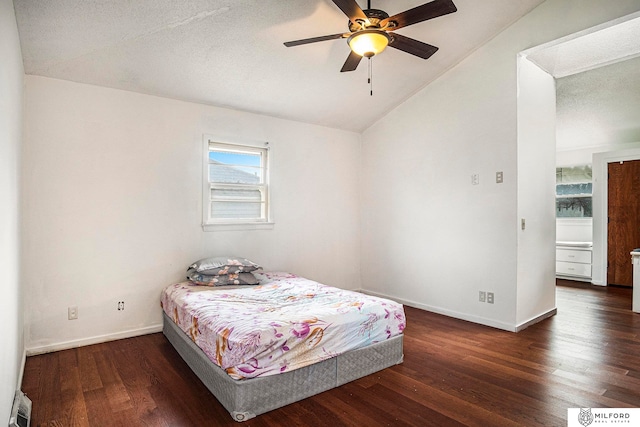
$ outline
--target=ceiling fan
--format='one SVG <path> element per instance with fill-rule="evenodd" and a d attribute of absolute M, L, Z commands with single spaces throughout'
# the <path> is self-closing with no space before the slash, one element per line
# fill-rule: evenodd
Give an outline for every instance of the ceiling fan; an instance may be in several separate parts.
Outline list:
<path fill-rule="evenodd" d="M 288 47 L 336 39 L 347 38 L 351 51 L 340 72 L 354 71 L 363 57 L 369 58 L 381 52 L 388 46 L 395 48 L 424 59 L 429 59 L 439 48 L 396 33 L 398 29 L 424 21 L 458 11 L 452 0 L 435 0 L 405 11 L 390 17 L 387 13 L 381 10 L 371 8 L 370 0 L 368 0 L 367 9 L 362 10 L 355 0 L 331 0 L 349 19 L 349 32 L 340 33 L 286 42 L 283 44 Z"/>

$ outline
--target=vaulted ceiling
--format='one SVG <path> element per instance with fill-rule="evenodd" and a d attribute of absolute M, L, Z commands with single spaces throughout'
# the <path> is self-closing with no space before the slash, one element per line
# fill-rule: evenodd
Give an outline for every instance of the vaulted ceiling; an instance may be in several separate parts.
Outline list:
<path fill-rule="evenodd" d="M 398 33 L 436 46 L 441 49 L 427 61 L 395 49 L 388 49 L 372 59 L 373 97 L 369 93 L 367 60 L 363 60 L 355 72 L 339 73 L 350 50 L 344 40 L 335 40 L 288 48 L 282 42 L 348 31 L 348 19 L 331 0 L 183 0 L 109 0 L 14 0 L 26 73 L 230 108 L 358 132 L 362 131 L 445 72 L 544 0 L 454 0 L 458 12 L 400 29 Z M 421 0 L 373 0 L 370 7 L 383 10 L 392 15 L 422 4 Z M 363 10 L 367 6 L 363 0 L 358 1 Z"/>

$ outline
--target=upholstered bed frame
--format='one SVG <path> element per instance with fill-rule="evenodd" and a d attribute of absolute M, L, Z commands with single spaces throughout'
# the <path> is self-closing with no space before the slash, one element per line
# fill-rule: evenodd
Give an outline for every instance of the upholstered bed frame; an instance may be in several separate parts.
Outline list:
<path fill-rule="evenodd" d="M 399 335 L 389 340 L 377 343 L 361 349 L 353 350 L 330 359 L 302 368 L 276 375 L 242 380 L 235 380 L 229 377 L 225 371 L 210 361 L 204 353 L 167 315 L 163 314 L 163 333 L 193 371 L 236 421 L 245 421 L 258 415 L 314 395 L 397 364 L 403 362 L 403 336 Z"/>

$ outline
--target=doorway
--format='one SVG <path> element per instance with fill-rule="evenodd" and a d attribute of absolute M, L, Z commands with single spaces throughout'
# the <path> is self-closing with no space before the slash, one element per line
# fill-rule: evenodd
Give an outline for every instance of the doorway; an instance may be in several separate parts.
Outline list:
<path fill-rule="evenodd" d="M 542 305 L 555 307 L 555 263 L 554 250 L 556 239 L 553 200 L 555 196 L 556 136 L 556 115 L 550 118 L 548 113 L 556 109 L 555 79 L 604 66 L 640 55 L 640 40 L 633 35 L 640 22 L 640 11 L 635 13 L 527 50 L 519 53 L 517 59 L 518 71 L 517 120 L 518 124 L 517 147 L 517 203 L 516 214 L 518 230 L 517 239 L 517 283 L 516 324 L 524 323 L 529 314 L 540 313 Z M 607 191 L 606 187 L 597 193 L 594 186 L 593 203 L 593 231 L 592 284 L 606 285 L 606 254 L 606 232 L 597 223 L 603 213 L 600 209 L 604 203 L 597 199 Z M 606 166 L 603 178 L 596 182 L 596 159 L 594 154 L 594 185 L 599 188 L 599 184 L 606 181 Z M 524 230 L 531 224 L 536 225 L 536 234 Z M 624 46 L 626 49 L 609 49 L 613 46 Z M 544 201 L 536 205 L 534 201 Z"/>

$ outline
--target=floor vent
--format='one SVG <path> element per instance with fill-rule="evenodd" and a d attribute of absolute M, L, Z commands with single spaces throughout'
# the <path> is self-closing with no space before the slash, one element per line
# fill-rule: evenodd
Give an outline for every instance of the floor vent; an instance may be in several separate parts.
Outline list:
<path fill-rule="evenodd" d="M 14 399 L 13 405 L 9 422 L 8 427 L 29 427 L 30 423 L 32 404 L 31 400 L 21 391 L 17 389 Z"/>

